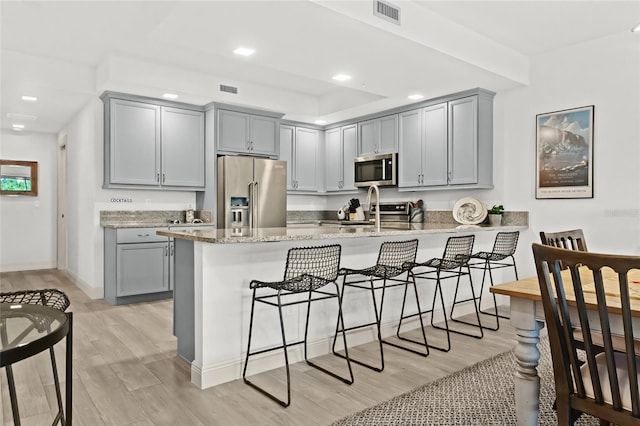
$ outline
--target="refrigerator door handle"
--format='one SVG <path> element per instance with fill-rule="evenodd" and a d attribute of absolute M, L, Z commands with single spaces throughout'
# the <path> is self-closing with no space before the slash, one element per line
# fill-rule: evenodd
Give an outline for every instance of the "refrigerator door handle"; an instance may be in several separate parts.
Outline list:
<path fill-rule="evenodd" d="M 258 181 L 254 181 L 254 191 L 252 203 L 254 208 L 255 217 L 254 222 L 254 228 L 258 228 L 260 227 L 260 223 L 259 198 L 259 183 Z"/>
<path fill-rule="evenodd" d="M 250 181 L 248 184 L 249 206 L 248 212 L 249 216 L 249 228 L 252 229 L 254 228 L 254 222 L 253 224 L 254 216 L 254 197 L 253 199 L 254 193 L 254 189 L 253 187 L 254 181 Z"/>

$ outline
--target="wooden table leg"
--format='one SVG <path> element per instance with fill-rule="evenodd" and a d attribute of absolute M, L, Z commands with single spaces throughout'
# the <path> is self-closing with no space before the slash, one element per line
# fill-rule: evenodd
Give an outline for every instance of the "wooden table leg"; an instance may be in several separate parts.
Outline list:
<path fill-rule="evenodd" d="M 539 413 L 539 403 L 540 381 L 537 370 L 540 354 L 537 345 L 539 341 L 539 331 L 545 325 L 536 319 L 536 301 L 512 297 L 510 302 L 511 310 L 511 323 L 516 329 L 516 341 L 515 354 L 517 361 L 516 371 L 514 376 L 517 422 L 518 426 L 538 425 Z"/>

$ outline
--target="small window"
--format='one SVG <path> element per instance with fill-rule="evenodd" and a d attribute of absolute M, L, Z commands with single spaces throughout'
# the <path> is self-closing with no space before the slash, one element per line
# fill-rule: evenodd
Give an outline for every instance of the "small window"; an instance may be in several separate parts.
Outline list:
<path fill-rule="evenodd" d="M 5 195 L 19 195 L 38 196 L 38 162 L 24 161 L 0 160 L 0 194 Z"/>

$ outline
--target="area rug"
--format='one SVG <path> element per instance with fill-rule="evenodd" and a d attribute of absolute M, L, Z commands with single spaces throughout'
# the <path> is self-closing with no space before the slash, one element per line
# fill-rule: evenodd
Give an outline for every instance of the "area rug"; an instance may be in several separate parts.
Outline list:
<path fill-rule="evenodd" d="M 332 426 L 393 425 L 516 425 L 513 373 L 516 365 L 514 351 L 509 351 L 474 365 L 448 376 L 394 398 L 390 400 L 337 421 Z M 551 358 L 547 339 L 543 339 L 540 345 L 541 359 L 538 369 L 541 380 L 540 425 L 557 425 L 556 413 L 552 408 L 555 396 Z M 583 426 L 600 424 L 595 418 L 583 414 L 576 424 Z"/>

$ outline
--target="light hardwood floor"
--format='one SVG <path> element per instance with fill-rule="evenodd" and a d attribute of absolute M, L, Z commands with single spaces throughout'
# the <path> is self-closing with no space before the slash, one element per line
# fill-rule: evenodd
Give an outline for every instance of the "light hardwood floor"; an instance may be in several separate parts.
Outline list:
<path fill-rule="evenodd" d="M 381 402 L 512 348 L 515 344 L 513 328 L 504 319 L 498 332 L 486 332 L 483 340 L 452 334 L 452 350 L 448 354 L 433 350 L 429 356 L 425 358 L 385 345 L 386 368 L 381 374 L 354 364 L 355 384 L 348 386 L 302 363 L 292 365 L 292 404 L 286 410 L 238 380 L 201 391 L 191 384 L 188 366 L 175 357 L 176 341 L 172 334 L 172 304 L 170 300 L 113 307 L 104 300 L 91 300 L 57 270 L 0 273 L 0 292 L 40 288 L 59 288 L 69 296 L 74 314 L 73 361 L 73 424 L 81 425 L 326 425 L 345 416 Z M 44 353 L 14 365 L 14 370 L 23 425 L 51 424 L 55 397 L 48 355 Z M 2 405 L 0 420 L 5 425 L 13 424 L 5 372 L 0 373 Z M 254 377 L 269 384 L 282 385 L 283 370 L 279 369 Z M 371 343 L 350 350 L 352 356 L 366 357 L 377 355 L 377 344 Z M 60 375 L 64 378 L 64 341 L 56 346 Z M 321 360 L 339 368 L 344 362 L 332 356 L 324 356 Z M 436 331 L 428 329 L 428 335 L 436 343 Z"/>

